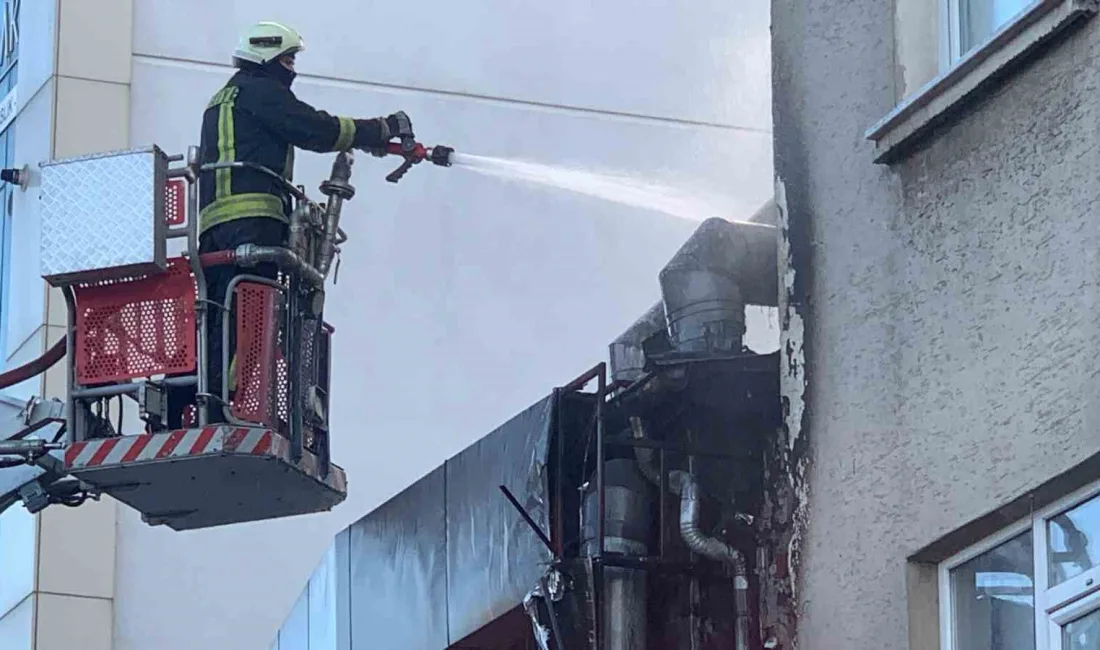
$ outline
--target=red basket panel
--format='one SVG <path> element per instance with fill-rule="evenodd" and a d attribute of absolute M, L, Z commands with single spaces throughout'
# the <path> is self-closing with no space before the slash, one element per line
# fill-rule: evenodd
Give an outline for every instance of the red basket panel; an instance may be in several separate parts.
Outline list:
<path fill-rule="evenodd" d="M 137 279 L 74 288 L 77 307 L 76 326 L 76 374 L 78 382 L 85 385 L 117 382 L 128 379 L 155 375 L 193 372 L 196 368 L 195 311 L 196 289 L 187 261 L 181 258 L 168 260 L 166 272 Z"/>
<path fill-rule="evenodd" d="M 274 394 L 277 387 L 276 370 L 277 360 L 277 340 L 279 320 L 278 307 L 281 296 L 278 289 L 267 285 L 242 281 L 236 288 L 235 304 L 236 314 L 236 386 L 231 409 L 235 418 L 274 427 L 277 415 Z"/>
<path fill-rule="evenodd" d="M 186 181 L 181 179 L 168 180 L 166 184 L 165 219 L 168 226 L 177 226 L 186 223 Z"/>

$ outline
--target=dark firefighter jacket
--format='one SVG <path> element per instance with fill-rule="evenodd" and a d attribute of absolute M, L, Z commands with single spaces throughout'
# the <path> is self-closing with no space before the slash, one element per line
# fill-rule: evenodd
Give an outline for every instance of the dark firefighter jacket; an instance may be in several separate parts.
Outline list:
<path fill-rule="evenodd" d="M 203 115 L 200 150 L 201 163 L 241 161 L 257 163 L 292 181 L 295 147 L 322 153 L 382 145 L 383 123 L 381 119 L 356 120 L 330 115 L 299 100 L 287 86 L 260 68 L 239 70 L 210 101 Z M 247 169 L 221 169 L 200 174 L 200 233 L 218 224 L 245 217 L 268 217 L 286 222 L 290 200 L 276 180 L 258 171 Z"/>

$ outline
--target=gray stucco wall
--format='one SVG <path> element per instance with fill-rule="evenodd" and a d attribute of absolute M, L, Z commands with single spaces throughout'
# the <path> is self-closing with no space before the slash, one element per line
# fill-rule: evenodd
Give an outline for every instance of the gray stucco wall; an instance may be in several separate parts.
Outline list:
<path fill-rule="evenodd" d="M 1098 418 L 1100 239 L 1100 94 L 1100 22 L 1094 20 L 1055 44 L 928 140 L 928 146 L 890 167 L 875 165 L 864 131 L 892 108 L 895 94 L 892 3 L 879 0 L 826 0 L 798 3 L 773 0 L 774 119 L 777 184 L 790 252 L 789 298 L 805 324 L 805 369 L 783 385 L 787 396 L 805 396 L 805 409 L 787 423 L 808 445 L 806 523 L 795 568 L 800 649 L 868 648 L 907 649 L 906 557 L 918 549 L 1083 460 L 1100 449 Z"/>

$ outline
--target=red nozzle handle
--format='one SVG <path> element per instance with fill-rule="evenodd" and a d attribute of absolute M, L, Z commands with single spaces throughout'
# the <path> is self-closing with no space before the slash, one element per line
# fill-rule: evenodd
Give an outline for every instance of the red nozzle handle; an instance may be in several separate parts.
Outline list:
<path fill-rule="evenodd" d="M 423 144 L 417 142 L 411 151 L 406 152 L 402 148 L 401 143 L 392 142 L 386 144 L 385 149 L 387 154 L 399 156 L 418 161 L 423 160 L 427 157 L 428 153 Z"/>

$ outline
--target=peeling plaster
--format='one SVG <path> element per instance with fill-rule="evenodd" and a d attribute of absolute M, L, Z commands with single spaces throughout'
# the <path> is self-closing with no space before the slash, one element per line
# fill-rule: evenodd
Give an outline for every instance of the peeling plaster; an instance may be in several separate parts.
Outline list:
<path fill-rule="evenodd" d="M 798 646 L 797 631 L 799 566 L 807 513 L 808 493 L 804 479 L 808 465 L 808 442 L 802 425 L 806 416 L 807 380 L 805 368 L 803 305 L 797 301 L 795 282 L 797 269 L 791 244 L 786 185 L 778 176 L 775 181 L 775 212 L 780 234 L 777 272 L 781 280 L 779 310 L 782 320 L 780 385 L 784 422 L 768 452 L 765 475 L 765 507 L 761 534 L 768 559 L 766 571 L 762 576 L 761 605 L 761 624 L 766 646 L 784 650 L 795 650 Z"/>
<path fill-rule="evenodd" d="M 794 290 L 796 272 L 790 245 L 786 189 L 783 180 L 777 177 L 775 184 L 775 198 L 782 235 L 779 239 L 780 252 L 779 257 L 783 269 L 781 275 L 783 284 L 779 300 L 784 322 L 781 331 L 781 348 L 783 352 L 784 368 L 780 369 L 786 380 L 781 382 L 781 390 L 787 406 L 786 420 L 788 449 L 792 451 L 801 434 L 801 426 L 805 405 L 805 390 L 804 325 L 802 317 L 790 300 Z"/>

